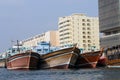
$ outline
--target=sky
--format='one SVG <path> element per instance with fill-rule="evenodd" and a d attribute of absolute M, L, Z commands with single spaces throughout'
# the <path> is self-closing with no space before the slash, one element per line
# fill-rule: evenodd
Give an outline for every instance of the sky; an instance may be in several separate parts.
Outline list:
<path fill-rule="evenodd" d="M 0 0 L 0 52 L 2 52 L 6 50 L 14 44 L 18 39 L 20 41 L 26 39 L 35 35 L 39 34 L 52 30 L 57 30 L 58 28 L 58 19 L 59 17 L 68 16 L 75 13 L 83 13 L 89 16 L 93 16 L 94 17 L 98 16 L 98 0 Z M 13 42 L 14 40 L 14 43 Z"/>

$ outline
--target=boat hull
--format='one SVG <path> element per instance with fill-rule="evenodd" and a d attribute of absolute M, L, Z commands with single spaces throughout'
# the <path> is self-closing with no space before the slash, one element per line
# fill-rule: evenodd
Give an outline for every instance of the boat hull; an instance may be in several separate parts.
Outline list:
<path fill-rule="evenodd" d="M 114 59 L 112 60 L 107 60 L 107 65 L 110 66 L 119 66 L 120 68 L 120 59 Z"/>
<path fill-rule="evenodd" d="M 6 67 L 5 62 L 6 64 L 6 59 L 0 59 L 0 68 L 2 68 Z"/>
<path fill-rule="evenodd" d="M 107 65 L 106 62 L 107 61 L 106 57 L 103 57 L 99 59 L 97 65 L 97 67 L 103 67 Z"/>
<path fill-rule="evenodd" d="M 76 68 L 96 68 L 96 64 L 97 64 L 99 59 L 101 55 L 101 52 L 99 51 L 94 52 L 84 53 L 79 56 L 76 63 Z"/>
<path fill-rule="evenodd" d="M 79 49 L 74 49 L 77 51 L 75 52 L 73 48 L 68 48 L 70 49 L 65 49 L 57 51 L 47 54 L 43 56 L 43 60 L 41 60 L 41 63 L 40 68 L 43 69 L 67 69 L 74 68 L 76 60 L 77 60 L 79 52 Z"/>
<path fill-rule="evenodd" d="M 30 52 L 25 52 L 27 53 L 23 53 L 17 54 L 8 58 L 7 61 L 7 69 L 14 69 L 23 70 L 21 69 L 25 70 L 36 69 L 38 69 L 38 64 L 40 59 L 40 55 L 38 53 Z"/>

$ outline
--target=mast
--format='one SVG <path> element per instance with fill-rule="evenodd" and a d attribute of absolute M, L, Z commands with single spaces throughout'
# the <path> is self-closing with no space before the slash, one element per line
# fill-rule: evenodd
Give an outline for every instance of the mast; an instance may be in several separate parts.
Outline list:
<path fill-rule="evenodd" d="M 19 42 L 17 39 L 17 50 L 20 54 Z"/>

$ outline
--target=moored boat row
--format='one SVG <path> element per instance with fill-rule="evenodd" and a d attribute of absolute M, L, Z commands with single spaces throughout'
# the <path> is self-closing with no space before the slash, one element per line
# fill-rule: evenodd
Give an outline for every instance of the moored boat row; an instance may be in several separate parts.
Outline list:
<path fill-rule="evenodd" d="M 37 51 L 24 48 L 22 49 L 17 49 L 18 47 L 11 49 L 4 54 L 7 54 L 3 56 L 5 57 L 4 59 L 0 59 L 0 67 L 6 67 L 8 69 L 25 69 L 29 70 L 34 69 L 71 69 L 90 68 L 102 67 L 106 66 L 112 68 L 110 67 L 114 67 L 116 68 L 120 67 L 120 46 L 115 46 L 108 48 L 104 50 L 102 49 L 99 51 L 94 51 L 81 53 L 80 49 L 75 46 L 69 46 L 71 47 L 61 48 L 63 49 L 58 48 L 56 49 L 52 49 L 48 47 L 44 47 L 43 50 L 38 47 L 35 49 L 39 51 L 37 53 Z M 46 45 L 45 43 L 43 44 L 42 42 L 42 45 Z M 19 48 L 23 48 L 21 47 L 19 46 Z M 48 49 L 48 50 L 45 49 L 49 48 Z M 24 49 L 26 50 L 23 50 Z M 44 51 L 45 50 L 47 51 Z"/>
<path fill-rule="evenodd" d="M 5 56 L 4 63 L 6 68 L 11 70 L 12 69 L 26 70 L 43 69 L 71 69 L 88 68 L 96 68 L 99 62 L 99 64 L 103 64 L 104 60 L 102 56 L 103 52 L 103 49 L 102 49 L 99 51 L 94 51 L 81 53 L 80 49 L 77 47 L 76 46 L 78 45 L 67 46 L 63 48 L 58 47 L 56 48 L 50 47 L 50 43 L 42 42 L 38 44 L 40 45 L 33 48 L 28 48 L 24 47 L 21 45 L 17 44 L 17 46 L 14 46 L 7 51 L 4 56 Z"/>
<path fill-rule="evenodd" d="M 25 69 L 29 70 L 30 69 L 44 69 L 48 68 L 63 69 L 67 69 L 71 68 L 75 66 L 75 63 L 77 59 L 80 52 L 78 48 L 74 47 L 70 47 L 72 48 L 68 48 L 52 52 L 47 54 L 42 55 L 38 55 L 40 54 L 34 52 L 28 51 L 24 53 L 20 53 L 12 56 L 7 59 L 7 69 Z"/>
<path fill-rule="evenodd" d="M 6 63 L 7 69 L 21 69 L 19 70 L 23 69 L 27 70 L 34 69 L 52 69 L 50 68 L 55 69 L 65 69 L 82 68 L 96 68 L 97 63 L 99 59 L 102 54 L 103 50 L 99 51 L 90 52 L 88 53 L 84 53 L 80 54 L 80 49 L 78 49 L 75 45 L 74 47 L 70 47 L 68 48 L 62 49 L 55 51 L 45 54 L 43 54 L 41 55 L 35 52 L 31 51 L 27 51 L 23 53 L 16 54 L 12 56 L 11 56 L 8 58 Z"/>

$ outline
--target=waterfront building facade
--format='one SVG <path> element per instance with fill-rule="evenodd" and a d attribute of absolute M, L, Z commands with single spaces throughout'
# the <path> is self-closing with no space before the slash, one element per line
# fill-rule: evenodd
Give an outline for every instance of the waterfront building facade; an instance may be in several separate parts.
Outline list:
<path fill-rule="evenodd" d="M 99 41 L 99 26 L 98 17 L 91 17 L 87 16 L 84 14 L 73 14 L 69 16 L 61 17 L 59 19 L 58 26 L 59 30 L 58 28 L 59 33 L 59 37 L 60 41 L 59 39 L 60 46 L 63 46 L 71 44 L 76 44 L 77 42 L 77 45 L 79 48 L 85 52 L 91 51 L 92 48 L 95 48 L 93 49 L 99 50 L 100 46 Z"/>
<path fill-rule="evenodd" d="M 45 41 L 45 42 L 49 42 L 51 45 L 52 46 L 59 46 L 59 40 L 58 42 L 59 38 L 59 37 L 58 33 L 59 35 L 58 31 L 50 31 L 40 34 L 34 36 L 25 40 L 21 41 L 22 45 L 26 47 L 33 47 L 38 45 L 38 43 Z"/>
<path fill-rule="evenodd" d="M 101 38 L 101 47 L 107 47 L 105 48 L 113 46 L 120 45 L 120 0 L 99 0 L 99 18 L 100 32 L 104 34 L 103 35 Z"/>

